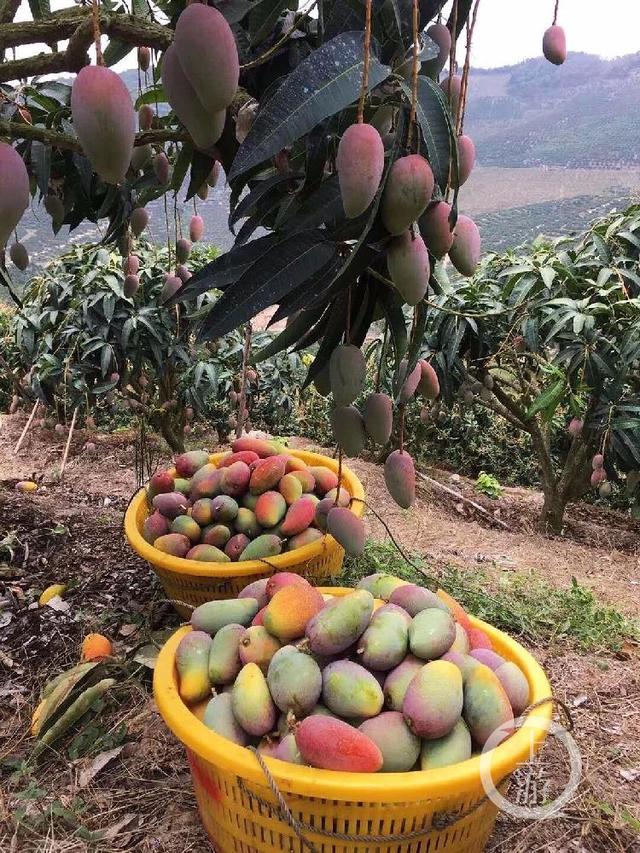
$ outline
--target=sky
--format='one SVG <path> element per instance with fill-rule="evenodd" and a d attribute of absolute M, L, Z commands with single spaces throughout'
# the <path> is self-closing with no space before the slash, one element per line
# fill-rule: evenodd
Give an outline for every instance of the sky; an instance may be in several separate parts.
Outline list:
<path fill-rule="evenodd" d="M 472 66 L 486 68 L 515 64 L 525 59 L 541 55 L 542 32 L 552 23 L 554 0 L 481 0 L 472 49 Z M 558 22 L 565 28 L 568 50 L 586 52 L 610 58 L 640 51 L 640 0 L 606 0 L 606 15 L 602 16 L 602 0 L 560 0 Z M 115 67 L 118 71 L 134 67 L 136 53 L 132 52 L 128 57 Z M 72 0 L 52 0 L 52 10 L 70 6 Z M 25 1 L 20 8 L 17 20 L 30 18 L 28 6 Z M 18 56 L 29 55 L 30 49 L 25 47 L 18 50 Z"/>

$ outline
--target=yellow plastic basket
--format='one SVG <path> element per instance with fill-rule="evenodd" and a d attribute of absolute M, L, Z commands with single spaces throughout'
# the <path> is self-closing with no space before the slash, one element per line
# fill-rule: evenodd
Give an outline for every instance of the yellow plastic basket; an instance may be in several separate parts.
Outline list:
<path fill-rule="evenodd" d="M 225 563 L 207 563 L 174 557 L 157 550 L 143 538 L 141 531 L 149 512 L 144 489 L 140 489 L 131 501 L 125 515 L 124 526 L 126 538 L 135 552 L 149 563 L 160 579 L 168 599 L 181 601 L 193 607 L 210 600 L 236 597 L 243 587 L 256 580 L 267 577 L 278 571 L 297 572 L 315 585 L 329 581 L 340 573 L 345 551 L 330 534 L 296 550 L 269 558 L 267 562 L 259 560 Z M 342 466 L 342 483 L 353 498 L 359 498 L 351 506 L 351 511 L 360 518 L 364 508 L 364 490 L 359 480 L 351 470 Z M 338 462 L 321 454 L 297 450 L 287 450 L 289 454 L 300 459 L 310 466 L 324 466 L 338 473 Z M 210 455 L 210 462 L 215 465 L 223 458 L 224 453 Z M 182 616 L 188 618 L 192 611 L 176 606 Z"/>
<path fill-rule="evenodd" d="M 270 758 L 264 759 L 294 818 L 306 827 L 304 835 L 319 853 L 480 853 L 494 828 L 497 808 L 489 799 L 472 808 L 486 797 L 480 774 L 479 756 L 445 769 L 381 774 L 342 773 L 295 765 Z M 206 728 L 180 699 L 174 662 L 176 649 L 189 627 L 179 629 L 165 644 L 157 660 L 154 678 L 154 693 L 157 706 L 168 727 L 185 746 L 202 823 L 217 853 L 270 853 L 278 851 L 308 852 L 296 832 L 281 816 L 278 803 L 253 752 L 232 743 Z M 490 775 L 501 791 L 510 774 L 540 748 L 546 736 L 553 708 L 548 703 L 532 710 L 516 733 L 490 753 Z M 542 668 L 524 648 L 502 632 L 474 618 L 473 623 L 488 633 L 497 652 L 521 667 L 529 681 L 531 704 L 551 696 L 551 688 Z M 437 829 L 431 824 L 435 816 L 452 816 L 447 828 Z M 344 596 L 350 589 L 321 588 L 322 592 Z M 394 836 L 393 841 L 373 841 L 366 836 Z M 360 840 L 336 839 L 335 834 L 360 836 Z"/>

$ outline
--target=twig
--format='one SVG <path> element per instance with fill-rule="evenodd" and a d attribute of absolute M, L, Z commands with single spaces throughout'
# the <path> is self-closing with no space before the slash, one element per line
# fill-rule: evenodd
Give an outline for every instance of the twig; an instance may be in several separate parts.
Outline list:
<path fill-rule="evenodd" d="M 364 104 L 369 85 L 371 30 L 372 0 L 366 0 L 365 9 L 365 24 L 363 50 L 363 70 L 360 94 L 358 103 L 357 120 L 358 123 L 363 123 L 364 119 Z"/>
<path fill-rule="evenodd" d="M 559 0 L 555 0 L 555 3 L 553 21 L 552 23 L 555 27 L 557 20 L 559 5 Z"/>
<path fill-rule="evenodd" d="M 511 528 L 501 520 L 494 516 L 479 504 L 466 497 L 460 493 L 444 485 L 438 481 L 418 471 L 417 476 L 432 486 L 441 490 L 453 497 L 471 506 L 476 510 L 487 517 L 506 530 L 511 532 Z"/>
<path fill-rule="evenodd" d="M 0 136 L 18 139 L 29 139 L 39 141 L 62 150 L 81 151 L 81 146 L 75 137 L 39 126 L 35 126 L 20 122 L 16 122 L 0 119 Z M 148 144 L 157 144 L 168 141 L 187 142 L 191 141 L 189 134 L 178 130 L 164 129 L 147 131 L 136 133 L 134 144 L 136 147 Z"/>
<path fill-rule="evenodd" d="M 74 410 L 66 444 L 61 464 L 60 473 L 60 479 L 62 479 L 66 465 L 77 416 L 78 412 L 78 406 Z"/>
<path fill-rule="evenodd" d="M 419 26 L 418 17 L 418 0 L 413 0 L 412 5 L 412 47 L 411 104 L 407 134 L 407 150 L 411 150 L 413 130 L 416 118 L 417 88 L 419 67 L 418 50 Z"/>
<path fill-rule="evenodd" d="M 254 60 L 244 64 L 240 65 L 240 70 L 245 71 L 265 63 L 288 39 L 292 33 L 296 30 L 300 22 L 310 15 L 313 9 L 317 4 L 317 0 L 314 0 L 311 6 L 297 17 L 294 21 L 292 25 L 281 37 L 274 45 Z"/>
<path fill-rule="evenodd" d="M 242 361 L 241 384 L 239 406 L 236 428 L 236 438 L 240 438 L 243 429 L 246 398 L 247 372 L 251 348 L 251 341 L 252 329 L 251 324 L 249 321 L 246 326 Z"/>
<path fill-rule="evenodd" d="M 35 402 L 28 420 L 14 448 L 14 454 L 17 454 L 32 423 L 36 413 L 39 404 L 39 400 Z"/>
<path fill-rule="evenodd" d="M 92 0 L 92 20 L 93 36 L 96 54 L 96 63 L 99 67 L 103 65 L 103 59 L 101 45 L 100 18 L 100 13 L 98 0 Z"/>
<path fill-rule="evenodd" d="M 473 35 L 476 23 L 479 4 L 481 0 L 476 0 L 470 23 L 467 21 L 467 32 L 466 51 L 465 58 L 461 80 L 461 89 L 456 119 L 456 136 L 462 135 L 466 107 L 472 43 Z"/>

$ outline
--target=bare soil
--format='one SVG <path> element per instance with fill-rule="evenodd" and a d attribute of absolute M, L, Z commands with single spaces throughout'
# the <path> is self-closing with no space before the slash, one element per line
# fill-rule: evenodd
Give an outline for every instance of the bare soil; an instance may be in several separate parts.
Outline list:
<path fill-rule="evenodd" d="M 11 452 L 26 418 L 21 414 L 3 418 L 0 427 L 0 541 L 9 534 L 15 556 L 0 555 L 0 727 L 0 850 L 15 853 L 83 853 L 91 850 L 184 853 L 209 849 L 196 813 L 185 754 L 159 719 L 150 692 L 150 675 L 142 668 L 120 684 L 99 719 L 109 736 L 126 725 L 126 747 L 85 786 L 80 773 L 91 766 L 92 757 L 70 761 L 65 753 L 52 754 L 29 770 L 20 763 L 30 752 L 29 721 L 43 683 L 77 661 L 80 641 L 87 632 L 98 630 L 114 639 L 116 658 L 129 660 L 154 631 L 176 627 L 180 618 L 162 601 L 163 593 L 150 569 L 124 545 L 121 516 L 135 487 L 132 433 L 96 437 L 79 431 L 73 440 L 70 461 L 62 483 L 56 477 L 65 437 L 36 430 L 16 458 Z M 478 496 L 468 481 L 452 482 L 448 472 L 433 470 L 424 473 L 462 492 L 509 526 L 505 531 L 489 517 L 431 487 L 422 488 L 413 509 L 405 512 L 392 505 L 384 489 L 381 468 L 370 461 L 348 460 L 364 484 L 367 500 L 405 548 L 425 556 L 434 567 L 452 563 L 471 573 L 480 565 L 493 572 L 532 571 L 563 587 L 573 576 L 631 615 L 640 613 L 638 528 L 622 515 L 579 504 L 569 512 L 566 535 L 548 540 L 534 531 L 539 494 L 510 488 L 498 502 Z M 584 655 L 570 649 L 531 647 L 549 675 L 555 695 L 569 705 L 585 767 L 579 792 L 559 818 L 529 823 L 501 815 L 488 849 L 494 853 L 640 851 L 640 675 L 637 649 L 631 645 L 617 655 Z M 41 590 L 51 583 L 69 583 L 66 612 L 33 606 Z M 552 790 L 561 786 L 567 768 L 550 746 L 541 770 Z M 41 486 L 33 497 L 14 492 L 15 481 L 35 475 Z M 383 541 L 388 533 L 370 511 L 366 516 L 370 536 Z M 104 830 L 100 842 L 86 840 L 88 831 Z M 81 449 L 89 438 L 99 447 L 93 455 Z M 206 437 L 195 436 L 194 446 L 207 446 Z"/>

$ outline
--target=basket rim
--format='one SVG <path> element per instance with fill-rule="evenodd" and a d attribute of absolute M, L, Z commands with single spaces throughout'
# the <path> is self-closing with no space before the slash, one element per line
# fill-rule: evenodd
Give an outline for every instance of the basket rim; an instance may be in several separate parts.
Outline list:
<path fill-rule="evenodd" d="M 480 789 L 480 756 L 475 756 L 465 761 L 442 769 L 381 774 L 345 773 L 302 766 L 265 757 L 266 764 L 283 792 L 326 799 L 379 802 L 431 800 L 440 797 L 451 797 L 458 790 Z M 192 712 L 179 696 L 174 662 L 176 649 L 183 636 L 192 629 L 189 625 L 176 630 L 163 646 L 156 662 L 153 683 L 154 697 L 160 713 L 168 727 L 183 745 L 204 761 L 251 783 L 266 786 L 266 779 L 254 755 L 247 749 L 231 742 L 206 727 Z M 523 762 L 527 761 L 542 744 L 547 734 L 553 706 L 549 703 L 532 710 L 526 717 L 521 727 L 507 740 L 491 751 L 490 774 L 496 784 Z M 487 633 L 497 649 L 519 665 L 530 683 L 530 704 L 551 696 L 551 687 L 542 667 L 526 649 L 506 634 L 470 615 L 472 623 Z M 352 588 L 318 587 L 320 592 L 341 596 L 350 593 Z"/>
<path fill-rule="evenodd" d="M 155 548 L 143 538 L 137 524 L 137 518 L 141 506 L 147 500 L 144 486 L 133 496 L 125 513 L 124 522 L 125 537 L 133 550 L 154 567 L 181 575 L 216 578 L 243 577 L 271 571 L 281 571 L 311 560 L 339 547 L 335 539 L 328 534 L 317 540 L 294 550 L 261 560 L 249 560 L 241 562 L 205 562 L 180 558 L 164 553 Z M 358 500 L 350 509 L 359 518 L 363 513 L 364 487 L 352 469 L 342 465 L 342 475 L 352 496 Z M 337 473 L 338 461 L 319 453 L 287 448 L 287 453 L 308 463 L 327 467 Z M 217 464 L 228 452 L 217 452 L 209 455 L 210 463 Z"/>

